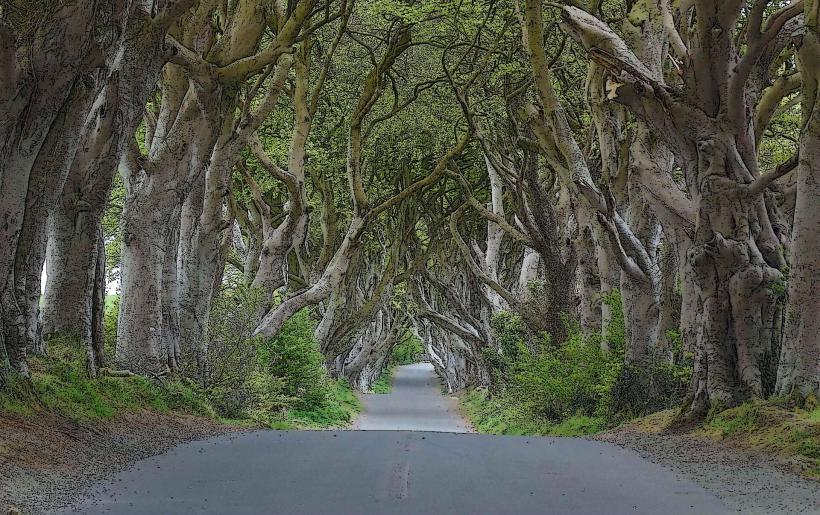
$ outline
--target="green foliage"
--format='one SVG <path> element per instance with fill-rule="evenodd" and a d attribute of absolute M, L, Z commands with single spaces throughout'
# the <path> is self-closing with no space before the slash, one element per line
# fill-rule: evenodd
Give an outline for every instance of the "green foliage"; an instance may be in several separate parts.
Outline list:
<path fill-rule="evenodd" d="M 705 422 L 694 430 L 695 435 L 721 441 L 729 441 L 733 447 L 746 449 L 755 453 L 763 453 L 780 457 L 797 472 L 815 479 L 820 477 L 820 410 L 804 409 L 790 397 L 773 397 L 765 401 L 753 400 L 729 409 L 713 406 Z"/>
<path fill-rule="evenodd" d="M 138 376 L 89 378 L 82 346 L 76 338 L 65 336 L 49 340 L 49 357 L 36 357 L 31 360 L 32 383 L 10 375 L 6 387 L 0 393 L 0 412 L 32 417 L 44 409 L 80 423 L 93 423 L 111 420 L 120 412 L 150 409 L 161 412 L 177 412 L 221 419 L 231 423 L 247 425 L 251 420 L 277 428 L 338 426 L 348 423 L 360 408 L 358 400 L 350 387 L 344 382 L 332 381 L 327 374 L 313 334 L 314 324 L 306 310 L 288 321 L 278 337 L 267 341 L 250 338 L 232 342 L 237 346 L 210 354 L 213 369 L 206 386 L 180 375 L 162 383 Z M 106 331 L 116 335 L 116 313 L 119 300 L 115 297 L 109 304 L 106 314 Z M 220 369 L 239 365 L 243 376 L 221 375 Z M 246 298 L 250 294 L 233 291 L 231 299 Z M 216 327 L 217 335 L 226 328 Z"/>
<path fill-rule="evenodd" d="M 580 415 L 567 418 L 552 428 L 549 434 L 557 436 L 564 436 L 568 437 L 589 435 L 597 433 L 601 431 L 605 428 L 605 420 L 600 417 L 590 417 Z"/>
<path fill-rule="evenodd" d="M 681 365 L 663 362 L 650 361 L 639 365 L 624 365 L 613 387 L 611 412 L 618 415 L 622 418 L 629 418 L 644 415 L 679 405 L 686 394 L 691 373 L 691 364 Z"/>
<path fill-rule="evenodd" d="M 415 334 L 409 332 L 405 334 L 404 339 L 391 350 L 390 362 L 394 364 L 403 365 L 412 364 L 418 362 L 424 354 L 425 350 L 421 341 Z"/>
<path fill-rule="evenodd" d="M 211 417 L 216 417 L 216 412 L 203 392 L 191 382 L 183 379 L 177 379 L 164 383 L 157 383 L 142 377 L 88 377 L 85 366 L 85 358 L 78 340 L 67 337 L 50 339 L 50 357 L 35 357 L 31 359 L 32 381 L 28 383 L 18 378 L 12 381 L 12 387 L 0 392 L 0 411 L 25 416 L 35 416 L 40 410 L 45 409 L 79 423 L 100 422 L 110 420 L 123 411 L 134 411 L 144 408 L 150 408 L 161 412 L 172 411 Z"/>
<path fill-rule="evenodd" d="M 355 414 L 360 411 L 361 405 L 353 390 L 344 379 L 328 382 L 329 388 L 329 396 L 323 404 L 314 406 L 310 409 L 293 409 L 287 414 L 297 427 L 327 427 L 344 426 L 351 422 Z"/>
<path fill-rule="evenodd" d="M 616 354 L 603 352 L 597 338 L 586 338 L 579 331 L 572 332 L 567 341 L 555 347 L 536 342 L 538 346 L 533 352 L 521 352 L 513 367 L 512 377 L 508 385 L 509 395 L 514 398 L 524 412 L 549 421 L 559 421 L 574 415 L 604 415 L 609 413 L 612 405 L 612 389 L 621 371 L 622 361 Z"/>
<path fill-rule="evenodd" d="M 570 417 L 557 424 L 550 423 L 542 419 L 534 418 L 523 412 L 515 405 L 515 401 L 507 397 L 492 394 L 486 389 L 468 391 L 461 399 L 461 407 L 477 431 L 488 434 L 524 435 L 582 436 L 596 433 L 604 428 L 604 420 L 597 417 L 576 416 Z"/>
<path fill-rule="evenodd" d="M 723 438 L 731 436 L 739 432 L 748 432 L 754 429 L 759 424 L 759 409 L 755 404 L 750 403 L 742 405 L 736 409 L 729 411 L 714 410 L 708 419 L 707 424 L 710 428 L 719 430 Z"/>
<path fill-rule="evenodd" d="M 276 429 L 335 426 L 347 423 L 358 409 L 358 402 L 350 388 L 331 380 L 324 366 L 324 360 L 314 335 L 316 325 L 308 310 L 302 310 L 286 322 L 276 338 L 266 339 L 252 336 L 265 298 L 264 292 L 244 286 L 240 280 L 227 284 L 213 304 L 210 318 L 207 372 L 198 379 L 220 416 L 235 419 L 252 419 Z"/>
<path fill-rule="evenodd" d="M 609 308 L 610 316 L 609 324 L 603 330 L 603 338 L 610 352 L 614 354 L 622 357 L 626 344 L 626 327 L 625 318 L 622 307 L 622 303 L 620 291 L 616 289 L 602 297 L 602 303 Z"/>
<path fill-rule="evenodd" d="M 385 369 L 379 377 L 377 381 L 372 385 L 371 389 L 371 393 L 380 394 L 387 394 L 391 392 L 392 388 L 392 381 L 394 370 L 394 366 L 390 366 Z"/>
<path fill-rule="evenodd" d="M 106 357 L 110 359 L 114 354 L 116 343 L 118 324 L 118 319 L 120 303 L 120 295 L 106 295 L 105 302 L 103 323 L 104 329 L 104 347 Z"/>
<path fill-rule="evenodd" d="M 554 343 L 548 335 L 534 335 L 528 332 L 520 317 L 507 311 L 493 316 L 492 325 L 498 349 L 485 349 L 484 360 L 489 367 L 493 386 L 491 391 L 483 394 L 469 394 L 464 400 L 479 430 L 493 433 L 558 434 L 588 434 L 625 419 L 659 410 L 678 403 L 684 394 L 691 371 L 691 363 L 683 359 L 680 338 L 676 333 L 667 335 L 677 364 L 649 363 L 640 366 L 624 364 L 624 351 L 626 338 L 625 323 L 619 291 L 615 290 L 602 300 L 610 309 L 611 321 L 600 335 L 584 335 L 576 324 L 566 321 L 568 336 L 564 342 Z"/>
<path fill-rule="evenodd" d="M 324 366 L 324 359 L 318 347 L 318 343 L 314 337 L 315 323 L 311 318 L 309 310 L 302 310 L 287 321 L 278 335 L 274 338 L 263 342 L 260 347 L 260 362 L 264 370 L 282 381 L 285 394 L 295 398 L 294 408 L 301 410 L 309 410 L 323 407 L 330 401 L 332 393 L 329 377 Z"/>

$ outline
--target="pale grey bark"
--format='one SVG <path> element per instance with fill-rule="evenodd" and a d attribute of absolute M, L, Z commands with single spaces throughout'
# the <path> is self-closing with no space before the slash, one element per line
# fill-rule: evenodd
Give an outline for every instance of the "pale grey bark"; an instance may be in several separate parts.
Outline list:
<path fill-rule="evenodd" d="M 739 7 L 716 10 L 715 6 L 697 5 L 698 22 L 691 34 L 686 34 L 688 46 L 681 73 L 685 92 L 683 98 L 672 98 L 662 82 L 607 25 L 575 7 L 563 8 L 564 28 L 592 52 L 593 59 L 610 71 L 610 98 L 626 106 L 662 138 L 683 168 L 688 191 L 698 212 L 692 245 L 687 252 L 686 267 L 691 267 L 691 275 L 684 276 L 696 290 L 701 308 L 695 350 L 695 366 L 688 416 L 703 416 L 711 406 L 732 406 L 752 396 L 761 396 L 774 385 L 765 383 L 770 374 L 762 365 L 773 362 L 781 341 L 777 321 L 781 308 L 776 290 L 781 281 L 785 262 L 775 227 L 782 226 L 762 195 L 767 181 L 757 168 L 754 123 L 749 117 L 770 68 L 783 44 L 780 35 L 788 21 L 798 15 L 800 4 L 791 4 L 772 14 L 763 27 L 765 2 L 754 6 L 743 34 L 746 47 L 743 52 L 737 51 L 732 30 L 713 31 L 713 26 L 734 27 L 741 14 Z M 644 7 L 656 10 L 670 7 L 646 2 Z"/>
<path fill-rule="evenodd" d="M 122 292 L 119 317 L 116 359 L 117 363 L 136 372 L 159 373 L 176 364 L 173 360 L 169 363 L 169 350 L 177 347 L 174 334 L 163 336 L 163 327 L 174 328 L 173 316 L 169 311 L 176 296 L 165 297 L 170 290 L 176 290 L 177 284 L 165 282 L 176 276 L 169 268 L 175 266 L 181 208 L 193 182 L 202 171 L 202 164 L 216 137 L 208 121 L 198 113 L 197 92 L 192 88 L 186 96 L 179 110 L 180 119 L 176 120 L 170 133 L 158 130 L 151 152 L 145 159 L 149 169 L 139 165 L 135 158 L 127 159 L 123 166 L 126 197 L 122 215 L 123 246 L 122 253 Z M 163 312 L 164 304 L 167 316 Z"/>
<path fill-rule="evenodd" d="M 173 47 L 173 65 L 165 66 L 161 101 L 146 155 L 140 155 L 134 142 L 122 166 L 127 193 L 123 216 L 123 248 L 122 299 L 118 329 L 117 361 L 126 366 L 155 373 L 174 365 L 174 350 L 180 346 L 175 324 L 179 324 L 179 281 L 187 288 L 188 277 L 164 267 L 172 255 L 176 261 L 178 240 L 172 234 L 179 229 L 181 208 L 194 182 L 205 173 L 213 187 L 204 193 L 201 228 L 206 229 L 197 244 L 220 253 L 224 246 L 223 232 L 228 226 L 221 219 L 225 189 L 220 187 L 236 153 L 224 149 L 234 131 L 246 138 L 260 122 L 243 119 L 246 114 L 252 118 L 260 113 L 250 111 L 253 99 L 248 99 L 240 118 L 254 128 L 235 126 L 233 102 L 224 102 L 225 85 L 241 81 L 269 66 L 275 67 L 298 35 L 304 22 L 313 13 L 313 0 L 300 1 L 289 17 L 280 12 L 276 39 L 263 49 L 258 49 L 266 18 L 258 16 L 258 3 L 247 0 L 237 4 L 233 10 L 221 45 L 211 51 L 215 40 L 212 23 L 212 4 L 201 2 L 168 41 Z M 222 270 L 215 264 L 216 272 L 198 271 L 200 291 L 211 291 Z M 196 307 L 187 321 L 206 311 L 199 303 L 209 304 L 208 296 L 186 295 L 186 299 L 194 298 Z M 219 258 L 206 255 L 203 264 L 216 263 Z M 191 327 L 205 327 L 197 321 Z M 163 279 L 176 282 L 167 285 Z M 163 327 L 171 332 L 163 335 Z M 165 296 L 166 289 L 174 292 Z"/>
<path fill-rule="evenodd" d="M 488 277 L 495 282 L 499 282 L 499 264 L 501 248 L 505 231 L 494 220 L 487 220 L 487 228 L 486 249 L 484 253 L 484 260 L 483 267 Z M 502 180 L 489 158 L 485 155 L 485 165 L 489 178 L 491 197 L 488 207 L 492 213 L 501 219 L 505 218 L 503 198 L 503 185 Z M 484 289 L 491 306 L 493 313 L 502 311 L 505 307 L 504 299 L 488 285 L 484 285 Z"/>
<path fill-rule="evenodd" d="M 344 365 L 343 374 L 351 385 L 362 391 L 368 391 L 386 368 L 386 361 L 392 349 L 398 342 L 406 320 L 406 314 L 392 313 L 388 310 L 380 310 L 375 316 L 368 329 L 360 338 L 360 342 L 349 355 Z"/>
<path fill-rule="evenodd" d="M 94 289 L 101 220 L 115 169 L 114 150 L 111 146 L 115 131 L 114 120 L 119 110 L 118 99 L 119 91 L 116 75 L 103 89 L 97 98 L 88 121 L 82 129 L 81 145 L 73 160 L 66 180 L 48 222 L 48 244 L 46 250 L 46 271 L 47 279 L 43 307 L 43 333 L 46 338 L 59 333 L 76 335 L 86 345 L 92 345 L 92 300 Z"/>
<path fill-rule="evenodd" d="M 42 236 L 48 211 L 60 189 L 77 142 L 78 129 L 86 113 L 93 82 L 88 74 L 102 64 L 101 55 L 105 42 L 95 40 L 94 35 L 111 29 L 117 15 L 114 3 L 78 0 L 57 5 L 23 6 L 31 9 L 28 15 L 41 18 L 44 22 L 34 27 L 12 26 L 7 18 L 0 19 L 0 59 L 4 72 L 0 78 L 0 152 L 3 156 L 0 168 L 0 238 L 4 243 L 0 250 L 0 313 L 3 321 L 2 336 L 5 358 L 0 365 L 0 377 L 8 365 L 24 376 L 28 375 L 26 356 L 29 337 L 37 334 L 27 329 L 31 319 L 31 299 L 34 295 L 33 284 L 25 285 L 42 265 Z"/>
<path fill-rule="evenodd" d="M 169 20 L 161 21 L 165 16 L 180 16 L 193 2 L 189 0 L 169 3 L 157 13 L 150 13 L 137 3 L 132 4 L 123 21 L 115 47 L 106 57 L 107 67 L 103 86 L 96 99 L 92 112 L 82 133 L 82 145 L 72 164 L 61 198 L 49 223 L 48 276 L 43 316 L 46 334 L 69 332 L 80 337 L 87 349 L 89 369 L 92 373 L 102 364 L 102 337 L 101 330 L 104 295 L 102 259 L 101 221 L 118 163 L 132 145 L 132 135 L 142 119 L 145 105 L 165 60 L 164 40 Z"/>
<path fill-rule="evenodd" d="M 272 337 L 278 333 L 285 322 L 298 311 L 305 307 L 316 304 L 328 298 L 334 289 L 338 287 L 343 280 L 351 261 L 352 256 L 358 249 L 360 238 L 365 227 L 364 219 L 354 216 L 350 223 L 345 237 L 328 265 L 319 280 L 303 292 L 287 299 L 266 314 L 256 330 L 255 334 Z"/>
<path fill-rule="evenodd" d="M 232 225 L 226 204 L 231 172 L 243 148 L 249 143 L 264 165 L 272 164 L 253 135 L 275 108 L 294 60 L 291 55 L 282 55 L 272 61 L 273 71 L 265 93 L 256 105 L 248 98 L 242 106 L 234 95 L 223 95 L 220 99 L 220 108 L 208 122 L 219 129 L 219 134 L 210 153 L 200 185 L 202 192 L 195 200 L 189 198 L 180 251 L 180 327 L 183 349 L 193 357 L 200 374 L 206 365 L 208 321 L 212 300 L 218 289 L 226 258 L 225 233 Z M 218 47 L 216 62 L 223 65 L 241 60 L 251 55 L 260 42 L 265 28 L 264 19 L 256 15 L 259 7 L 257 2 L 244 1 L 237 4 L 224 44 Z M 302 190 L 295 201 L 291 199 L 291 218 L 286 218 L 279 240 L 301 241 L 294 233 L 305 229 L 307 212 L 304 190 L 304 147 L 306 136 L 304 111 L 297 108 L 296 127 L 292 151 L 291 170 L 282 174 L 296 176 Z M 270 218 L 263 212 L 267 206 L 256 188 L 257 209 L 263 214 L 263 240 L 258 264 L 252 286 L 264 290 L 268 298 L 285 282 L 287 253 L 291 246 L 273 253 L 264 229 Z M 289 18 L 290 30 L 281 30 L 272 45 L 286 48 L 293 44 L 310 12 L 301 10 L 298 16 Z M 307 84 L 307 63 L 300 63 L 301 85 L 294 94 L 295 103 L 304 107 Z M 277 275 L 282 279 L 278 285 L 263 283 L 262 278 Z M 233 113 L 237 110 L 241 112 L 237 118 Z M 297 224 L 293 228 L 288 221 Z"/>
<path fill-rule="evenodd" d="M 786 324 L 778 374 L 777 391 L 782 394 L 797 393 L 801 395 L 820 394 L 820 64 L 820 4 L 815 0 L 805 2 L 806 31 L 798 52 L 803 80 L 802 101 L 804 119 L 800 144 L 800 160 L 797 170 L 797 194 L 791 238 L 788 302 L 786 310 Z"/>

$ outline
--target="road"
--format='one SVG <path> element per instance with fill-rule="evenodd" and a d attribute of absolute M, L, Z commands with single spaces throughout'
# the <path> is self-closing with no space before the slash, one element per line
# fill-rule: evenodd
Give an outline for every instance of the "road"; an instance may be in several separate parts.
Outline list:
<path fill-rule="evenodd" d="M 354 431 L 262 431 L 224 436 L 180 446 L 164 455 L 145 460 L 92 490 L 87 499 L 63 513 L 172 514 L 605 514 L 719 514 L 728 512 L 716 497 L 695 484 L 645 460 L 634 453 L 609 444 L 572 438 L 514 437 L 454 433 L 467 425 L 457 414 L 452 400 L 438 395 L 430 367 L 415 366 L 398 369 L 392 394 L 364 396 L 365 410 Z"/>
<path fill-rule="evenodd" d="M 454 397 L 444 397 L 441 393 L 440 382 L 431 365 L 426 362 L 412 365 L 400 366 L 396 368 L 393 378 L 393 388 L 389 394 L 370 394 L 362 395 L 363 409 L 355 425 L 356 430 L 394 430 L 427 431 L 462 433 L 471 432 L 468 425 L 458 412 L 458 400 Z"/>

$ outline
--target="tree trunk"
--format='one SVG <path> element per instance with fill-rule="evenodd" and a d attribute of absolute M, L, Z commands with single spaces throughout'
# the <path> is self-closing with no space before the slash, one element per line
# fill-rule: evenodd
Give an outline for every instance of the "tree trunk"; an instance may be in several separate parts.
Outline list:
<path fill-rule="evenodd" d="M 205 373 L 207 349 L 207 326 L 213 291 L 214 276 L 218 265 L 221 239 L 219 234 L 213 234 L 214 227 L 209 227 L 210 217 L 202 216 L 207 179 L 207 174 L 196 181 L 183 206 L 179 245 L 179 323 L 180 347 L 186 366 L 193 365 L 192 372 L 200 379 Z M 222 215 L 221 210 L 216 215 L 221 219 Z M 212 190 L 206 194 L 214 195 Z"/>
<path fill-rule="evenodd" d="M 700 340 L 696 347 L 690 415 L 703 416 L 711 406 L 731 407 L 751 397 L 764 395 L 764 365 L 776 362 L 780 336 L 774 332 L 778 310 L 777 285 L 782 284 L 782 274 L 767 263 L 753 238 L 752 227 L 762 225 L 736 178 L 740 173 L 728 157 L 734 143 L 734 136 L 724 135 L 698 143 L 698 188 L 696 200 L 699 209 L 695 241 L 688 254 L 688 264 L 692 267 L 694 284 L 698 291 L 701 305 Z"/>
<path fill-rule="evenodd" d="M 178 213 L 177 205 L 181 203 L 174 191 L 151 195 L 151 187 L 144 192 L 136 192 L 126 198 L 122 216 L 123 247 L 122 252 L 121 297 L 118 324 L 117 345 L 115 359 L 118 365 L 138 373 L 160 373 L 167 368 L 167 356 L 163 351 L 163 328 L 165 319 L 163 314 L 164 296 L 169 285 L 165 284 L 165 267 L 169 253 L 175 253 L 175 249 L 168 246 L 173 239 L 171 233 L 175 230 L 174 215 Z"/>
<path fill-rule="evenodd" d="M 180 282 L 178 266 L 178 255 L 179 251 L 181 206 L 176 205 L 169 223 L 169 229 L 166 235 L 165 247 L 166 251 L 162 264 L 162 275 L 161 304 L 162 320 L 161 343 L 160 350 L 166 361 L 168 370 L 172 372 L 179 371 L 182 361 L 180 314 Z"/>
<path fill-rule="evenodd" d="M 798 53 L 803 81 L 802 100 L 804 119 L 799 152 L 800 160 L 797 171 L 797 195 L 790 253 L 791 261 L 784 342 L 779 366 L 777 391 L 781 394 L 797 393 L 804 396 L 809 394 L 820 395 L 820 65 L 820 37 L 817 32 L 820 28 L 820 3 L 816 0 L 808 0 L 805 5 L 807 27 Z"/>
<path fill-rule="evenodd" d="M 578 282 L 578 313 L 581 329 L 586 334 L 600 333 L 602 326 L 602 312 L 603 304 L 601 298 L 601 280 L 598 270 L 596 248 L 591 228 L 584 227 L 579 238 L 577 238 L 575 243 L 578 249 L 578 262 L 577 266 Z"/>
<path fill-rule="evenodd" d="M 39 149 L 28 177 L 28 183 L 24 189 L 25 197 L 21 224 L 14 243 L 15 259 L 7 281 L 1 309 L 5 336 L 5 345 L 17 347 L 8 351 L 13 364 L 21 374 L 27 375 L 26 352 L 28 348 L 42 349 L 39 334 L 38 306 L 40 293 L 40 282 L 45 254 L 45 235 L 48 215 L 62 188 L 79 140 L 80 128 L 93 98 L 93 89 L 78 81 L 74 86 L 66 104 L 60 110 Z"/>
<path fill-rule="evenodd" d="M 92 318 L 90 347 L 94 357 L 88 362 L 94 364 L 94 373 L 96 374 L 101 368 L 105 366 L 105 328 L 104 323 L 105 317 L 106 284 L 106 255 L 104 238 L 102 228 L 100 228 L 97 243 L 96 262 L 92 306 Z"/>
<path fill-rule="evenodd" d="M 328 298 L 332 292 L 344 279 L 354 253 L 358 250 L 360 238 L 365 228 L 365 219 L 354 215 L 343 241 L 320 278 L 315 284 L 305 291 L 287 299 L 264 316 L 254 334 L 270 337 L 275 337 L 281 329 L 282 325 L 292 316 L 301 309 L 310 305 L 314 305 Z"/>
<path fill-rule="evenodd" d="M 48 242 L 46 252 L 46 273 L 47 279 L 43 309 L 43 333 L 46 338 L 58 333 L 75 333 L 88 345 L 92 343 L 93 296 L 101 234 L 101 221 L 108 194 L 108 187 L 99 197 L 89 196 L 83 185 L 83 177 L 76 176 L 85 172 L 79 167 L 74 167 L 65 185 L 62 194 L 49 220 L 48 227 Z"/>

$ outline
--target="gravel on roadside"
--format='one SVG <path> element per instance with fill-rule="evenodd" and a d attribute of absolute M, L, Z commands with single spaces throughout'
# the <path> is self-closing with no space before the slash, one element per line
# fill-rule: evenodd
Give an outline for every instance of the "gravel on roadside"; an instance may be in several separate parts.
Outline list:
<path fill-rule="evenodd" d="M 665 432 L 659 433 L 646 432 L 631 426 L 627 425 L 593 436 L 592 439 L 607 442 L 636 451 L 642 457 L 672 470 L 693 481 L 719 497 L 727 507 L 745 515 L 767 515 L 815 513 L 820 515 L 820 483 L 792 473 L 774 457 L 757 455 L 729 447 L 718 442 L 685 434 Z"/>
<path fill-rule="evenodd" d="M 47 513 L 76 501 L 84 491 L 95 482 L 106 479 L 139 460 L 163 453 L 181 443 L 246 429 L 222 424 L 216 421 L 200 417 L 143 411 L 119 416 L 112 422 L 84 427 L 56 416 L 46 415 L 32 420 L 15 417 L 0 417 L 0 513 L 4 514 L 12 507 L 17 508 L 23 515 Z"/>

